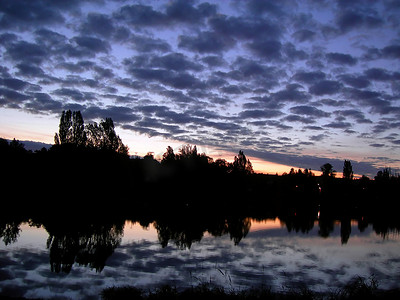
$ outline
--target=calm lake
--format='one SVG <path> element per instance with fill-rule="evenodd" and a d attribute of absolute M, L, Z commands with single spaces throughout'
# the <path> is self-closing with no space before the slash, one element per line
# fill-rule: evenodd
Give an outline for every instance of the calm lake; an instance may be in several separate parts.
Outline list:
<path fill-rule="evenodd" d="M 379 289 L 400 288 L 400 239 L 398 231 L 387 230 L 384 234 L 370 224 L 360 226 L 356 220 L 332 221 L 324 225 L 318 219 L 304 227 L 293 227 L 277 218 L 261 220 L 243 218 L 239 220 L 226 220 L 208 228 L 198 228 L 194 225 L 190 226 L 152 221 L 147 224 L 143 222 L 123 221 L 117 224 L 95 225 L 86 224 L 83 229 L 66 226 L 57 227 L 57 222 L 45 224 L 28 222 L 4 226 L 0 246 L 0 288 L 2 294 L 17 296 L 68 299 L 99 299 L 100 292 L 107 287 L 130 285 L 143 288 L 151 288 L 166 284 L 184 288 L 210 282 L 228 289 L 243 289 L 265 285 L 277 291 L 304 286 L 318 292 L 333 291 L 347 283 L 355 276 L 373 277 L 379 281 Z"/>

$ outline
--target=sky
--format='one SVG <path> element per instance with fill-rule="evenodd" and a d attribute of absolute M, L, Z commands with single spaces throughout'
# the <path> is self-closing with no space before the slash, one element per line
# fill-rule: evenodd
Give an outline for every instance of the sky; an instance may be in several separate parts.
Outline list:
<path fill-rule="evenodd" d="M 267 173 L 289 171 L 289 167 L 318 169 L 328 161 L 341 174 L 344 158 L 352 161 L 354 173 L 372 175 L 384 167 L 400 170 L 400 1 L 389 0 L 385 1 L 210 1 L 38 0 L 1 0 L 0 5 L 0 137 L 52 143 L 61 112 L 68 109 L 81 111 L 86 123 L 110 117 L 115 121 L 117 132 L 133 154 L 142 155 L 150 151 L 160 156 L 169 144 L 176 150 L 183 144 L 194 144 L 211 156 L 231 159 L 241 149 L 253 162 L 257 170 Z"/>

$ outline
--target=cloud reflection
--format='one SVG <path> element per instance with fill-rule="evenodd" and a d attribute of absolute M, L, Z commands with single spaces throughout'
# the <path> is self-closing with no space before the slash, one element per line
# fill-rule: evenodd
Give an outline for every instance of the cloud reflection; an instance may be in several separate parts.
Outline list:
<path fill-rule="evenodd" d="M 250 231 L 236 246 L 228 234 L 215 237 L 207 234 L 198 242 L 192 244 L 190 249 L 182 249 L 171 241 L 164 247 L 159 243 L 156 231 L 152 226 L 141 236 L 137 226 L 127 222 L 125 226 L 126 236 L 120 245 L 108 259 L 102 272 L 98 273 L 94 270 L 75 263 L 69 274 L 50 272 L 48 253 L 44 245 L 31 244 L 24 238 L 25 232 L 21 231 L 21 240 L 16 242 L 11 251 L 5 246 L 0 247 L 0 286 L 3 293 L 16 292 L 16 295 L 33 297 L 56 296 L 66 296 L 78 299 L 88 299 L 107 287 L 115 285 L 130 285 L 147 288 L 167 284 L 175 285 L 181 288 L 208 282 L 238 289 L 262 285 L 270 286 L 276 290 L 286 287 L 294 287 L 306 284 L 311 289 L 321 291 L 337 288 L 346 283 L 354 276 L 359 275 L 369 276 L 373 274 L 382 279 L 381 288 L 392 288 L 398 285 L 399 276 L 395 273 L 400 267 L 400 261 L 396 255 L 400 249 L 399 238 L 383 240 L 373 232 L 371 225 L 361 233 L 355 224 L 351 225 L 351 238 L 346 246 L 342 246 L 340 228 L 337 223 L 328 238 L 320 238 L 317 225 L 306 234 L 290 232 L 284 227 L 275 227 Z M 254 225 L 262 226 L 253 220 Z M 25 278 L 24 282 L 17 278 Z M 82 290 L 82 286 L 89 287 Z"/>

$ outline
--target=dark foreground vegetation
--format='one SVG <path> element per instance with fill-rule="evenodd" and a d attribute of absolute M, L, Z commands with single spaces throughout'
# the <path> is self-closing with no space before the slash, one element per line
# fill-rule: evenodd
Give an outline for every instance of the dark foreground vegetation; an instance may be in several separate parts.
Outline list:
<path fill-rule="evenodd" d="M 252 300 L 261 299 L 319 299 L 391 299 L 399 299 L 400 295 L 400 290 L 379 290 L 377 281 L 372 278 L 367 279 L 362 277 L 357 277 L 352 280 L 344 287 L 328 293 L 319 293 L 312 291 L 305 286 L 297 289 L 287 289 L 280 292 L 273 291 L 268 287 L 253 288 L 245 290 L 227 290 L 222 287 L 205 284 L 179 291 L 175 288 L 170 286 L 164 286 L 152 291 L 148 291 L 129 286 L 121 287 L 113 287 L 103 290 L 101 294 L 103 300 L 128 299 L 136 300 L 137 299 L 172 299 L 176 300 L 181 299 L 205 299 L 209 300 L 216 299 Z"/>
<path fill-rule="evenodd" d="M 382 290 L 378 288 L 378 283 L 375 279 L 371 278 L 356 277 L 342 288 L 333 290 L 326 293 L 320 293 L 310 290 L 305 286 L 296 289 L 288 288 L 278 292 L 274 291 L 270 288 L 265 286 L 243 290 L 228 290 L 221 287 L 206 283 L 183 290 L 179 290 L 172 286 L 162 286 L 153 290 L 145 290 L 130 286 L 112 287 L 103 290 L 100 295 L 102 300 L 179 300 L 183 299 L 198 300 L 202 299 L 211 300 L 217 299 L 236 300 L 262 300 L 260 299 L 282 300 L 301 299 L 308 300 L 330 299 L 328 300 L 367 299 L 400 299 L 400 289 L 388 290 Z M 4 296 L 0 295 L 0 300 L 28 300 L 28 298 L 20 297 Z M 30 299 L 31 300 L 41 300 L 40 298 Z"/>

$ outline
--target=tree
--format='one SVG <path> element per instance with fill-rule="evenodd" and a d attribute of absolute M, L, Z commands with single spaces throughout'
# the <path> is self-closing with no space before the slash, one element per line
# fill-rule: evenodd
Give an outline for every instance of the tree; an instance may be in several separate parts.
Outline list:
<path fill-rule="evenodd" d="M 337 171 L 333 170 L 333 166 L 329 163 L 327 163 L 325 164 L 324 165 L 320 167 L 322 172 L 322 176 L 327 177 L 334 177 L 336 176 L 335 172 Z"/>
<path fill-rule="evenodd" d="M 235 156 L 234 161 L 232 166 L 233 170 L 231 170 L 235 173 L 247 174 L 251 174 L 254 173 L 252 165 L 249 159 L 247 159 L 243 152 L 243 151 L 240 150 L 238 156 Z"/>
<path fill-rule="evenodd" d="M 72 127 L 71 142 L 77 146 L 86 146 L 86 139 L 87 139 L 85 130 L 84 121 L 80 111 L 74 111 L 72 114 Z"/>
<path fill-rule="evenodd" d="M 376 177 L 375 175 L 375 180 L 389 180 L 390 177 L 392 177 L 392 173 L 391 168 L 390 168 L 387 167 L 383 169 L 383 171 L 378 171 Z"/>
<path fill-rule="evenodd" d="M 343 178 L 348 180 L 352 180 L 353 178 L 353 170 L 351 162 L 349 160 L 345 160 L 344 162 L 343 171 Z"/>
<path fill-rule="evenodd" d="M 95 122 L 93 124 L 89 124 L 85 127 L 83 118 L 80 111 L 73 111 L 69 110 L 67 111 L 63 111 L 60 119 L 59 130 L 59 134 L 56 133 L 54 139 L 56 145 L 71 144 L 77 146 L 110 151 L 114 151 L 121 154 L 128 155 L 128 147 L 123 144 L 121 138 L 116 134 L 113 122 L 111 118 L 107 118 L 101 121 L 99 125 Z"/>
<path fill-rule="evenodd" d="M 196 158 L 198 156 L 197 149 L 196 145 L 193 146 L 188 144 L 187 145 L 183 145 L 179 150 L 179 158 L 182 159 Z"/>
<path fill-rule="evenodd" d="M 26 150 L 24 144 L 20 142 L 14 138 L 13 141 L 10 142 L 9 147 L 10 148 L 12 152 L 17 153 L 22 153 L 26 152 Z"/>
<path fill-rule="evenodd" d="M 73 111 L 69 110 L 67 111 L 63 111 L 60 119 L 59 130 L 59 134 L 56 133 L 54 139 L 56 145 L 71 144 L 78 146 L 86 146 L 86 134 L 85 130 L 84 121 L 80 111 Z"/>
<path fill-rule="evenodd" d="M 172 162 L 174 162 L 176 160 L 176 156 L 175 155 L 172 147 L 168 146 L 166 151 L 163 155 L 163 157 L 161 163 L 166 164 Z"/>
<path fill-rule="evenodd" d="M 58 140 L 56 136 L 55 135 L 55 139 L 57 139 L 56 144 L 66 144 L 70 143 L 71 129 L 72 123 L 71 118 L 72 114 L 71 110 L 67 110 L 69 111 L 63 111 L 60 120 L 59 129 Z"/>
<path fill-rule="evenodd" d="M 101 129 L 96 122 L 92 123 L 91 123 L 86 126 L 87 144 L 88 147 L 96 149 L 100 149 L 102 144 L 102 133 Z"/>
<path fill-rule="evenodd" d="M 121 154 L 128 155 L 128 147 L 123 144 L 121 138 L 117 135 L 115 131 L 114 124 L 111 118 L 107 118 L 101 121 L 99 126 L 96 128 L 101 132 L 97 132 L 96 135 L 100 140 L 100 146 L 99 144 L 100 149 L 110 151 L 114 151 Z"/>

